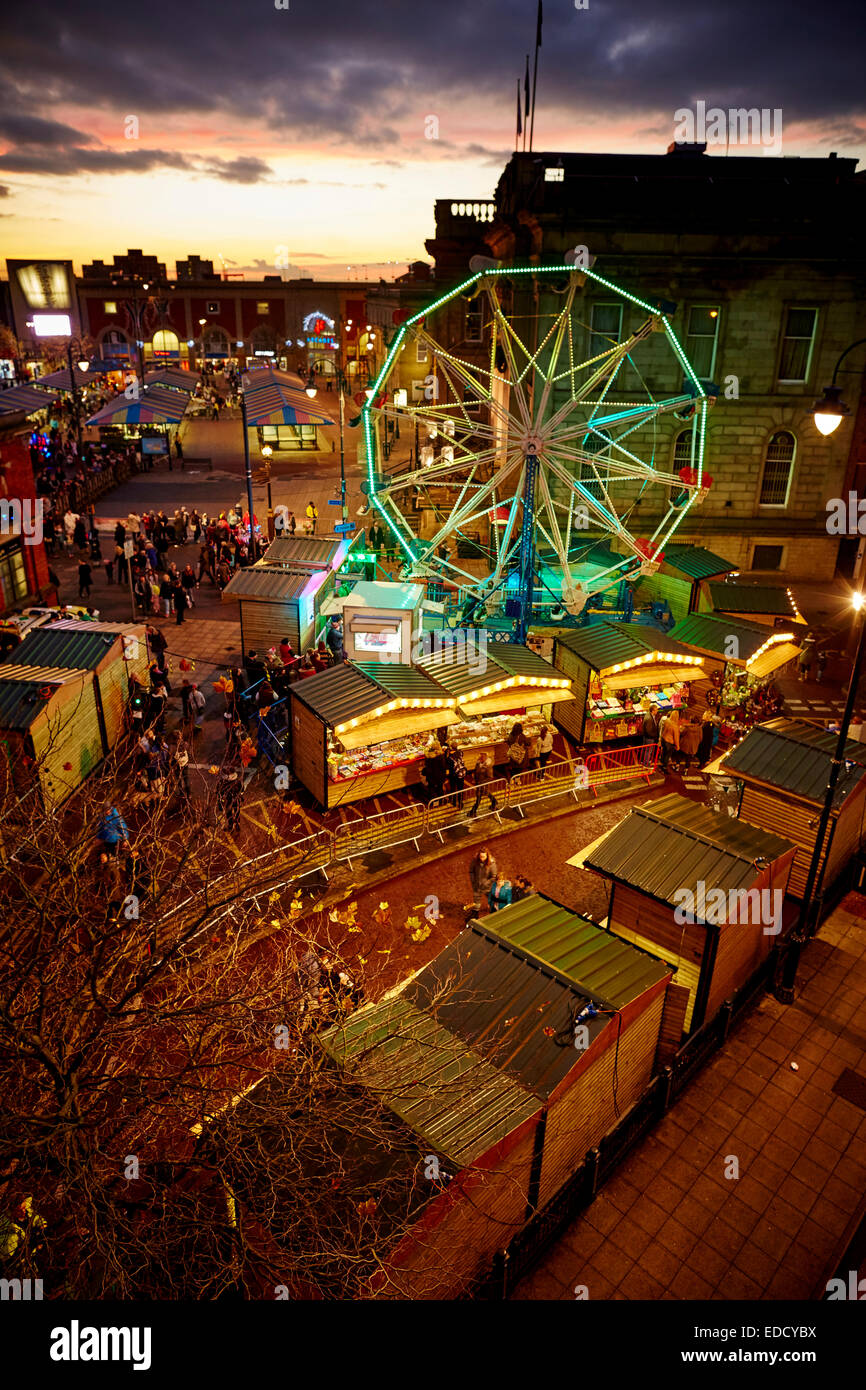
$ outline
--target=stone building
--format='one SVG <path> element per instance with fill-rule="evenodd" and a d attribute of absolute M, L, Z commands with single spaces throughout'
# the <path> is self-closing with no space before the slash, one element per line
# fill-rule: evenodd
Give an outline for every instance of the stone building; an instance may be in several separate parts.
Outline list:
<path fill-rule="evenodd" d="M 706 467 L 714 483 L 703 504 L 691 512 L 676 540 L 699 541 L 754 574 L 831 579 L 837 564 L 850 570 L 857 542 L 827 532 L 827 503 L 866 479 L 866 347 L 848 354 L 838 380 L 851 414 L 830 438 L 818 433 L 810 412 L 844 350 L 864 335 L 866 312 L 866 254 L 863 234 L 866 175 L 856 172 L 856 160 L 706 156 L 703 146 L 674 146 L 664 155 L 514 154 L 502 173 L 493 202 L 436 202 L 436 235 L 426 245 L 434 259 L 439 293 L 466 277 L 472 256 L 485 256 L 505 264 L 556 263 L 576 247 L 584 247 L 596 272 L 651 303 L 673 303 L 672 324 L 699 378 L 716 383 L 720 391 L 709 416 Z M 614 303 L 604 289 L 587 281 L 583 312 L 587 350 L 596 335 L 624 340 L 646 314 Z M 687 455 L 690 424 L 671 415 L 661 419 L 655 455 L 676 467 Z M 470 301 L 454 301 L 449 329 L 454 341 L 483 335 Z M 529 277 L 508 289 L 513 313 L 528 313 Z M 680 384 L 660 360 L 652 388 L 674 393 Z M 653 516 L 645 501 L 640 526 L 649 534 L 662 509 Z"/>

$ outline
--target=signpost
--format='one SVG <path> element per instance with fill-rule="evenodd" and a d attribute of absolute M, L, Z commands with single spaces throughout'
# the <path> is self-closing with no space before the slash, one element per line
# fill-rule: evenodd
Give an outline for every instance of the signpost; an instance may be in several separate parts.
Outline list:
<path fill-rule="evenodd" d="M 333 529 L 335 534 L 346 534 L 356 531 L 356 524 L 352 522 L 344 522 L 335 525 Z"/>
<path fill-rule="evenodd" d="M 135 552 L 135 545 L 133 540 L 128 539 L 124 541 L 123 550 L 124 557 L 126 561 L 130 597 L 132 622 L 136 619 L 135 603 L 134 598 L 132 574 L 131 559 Z"/>

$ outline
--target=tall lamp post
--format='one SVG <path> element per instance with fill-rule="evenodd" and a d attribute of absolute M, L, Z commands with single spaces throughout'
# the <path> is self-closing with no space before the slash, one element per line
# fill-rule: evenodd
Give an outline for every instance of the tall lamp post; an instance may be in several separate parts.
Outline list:
<path fill-rule="evenodd" d="M 73 399 L 78 457 L 80 462 L 82 450 L 81 401 L 75 376 L 75 365 L 83 372 L 89 371 L 89 361 L 82 353 L 77 362 L 73 364 L 73 341 L 71 338 L 67 343 L 67 360 L 70 377 L 70 383 Z"/>
<path fill-rule="evenodd" d="M 823 878 L 822 859 L 825 838 L 832 813 L 837 785 L 846 762 L 845 753 L 849 729 L 857 696 L 866 643 L 866 622 L 863 617 L 866 597 L 862 591 L 852 593 L 852 603 L 855 613 L 855 623 L 859 621 L 859 633 L 847 698 L 829 776 L 803 895 L 803 905 L 797 925 L 789 938 L 780 980 L 774 992 L 781 1003 L 793 1003 L 796 976 L 803 945 L 812 937 L 817 929 L 821 903 L 819 875 Z"/>
<path fill-rule="evenodd" d="M 271 484 L 271 459 L 273 451 L 270 445 L 264 444 L 260 451 L 266 462 L 267 506 L 267 532 L 269 541 L 274 539 L 275 531 Z"/>
<path fill-rule="evenodd" d="M 253 484 L 249 443 L 249 435 L 245 395 L 245 383 L 242 382 L 240 398 L 244 453 L 246 485 L 250 526 L 250 534 L 249 553 L 251 562 L 255 563 L 258 558 L 254 524 Z"/>

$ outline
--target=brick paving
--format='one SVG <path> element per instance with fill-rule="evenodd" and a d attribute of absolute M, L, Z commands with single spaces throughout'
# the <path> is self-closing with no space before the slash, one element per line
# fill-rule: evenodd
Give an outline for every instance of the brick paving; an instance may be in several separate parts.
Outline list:
<path fill-rule="evenodd" d="M 582 1216 L 576 1220 L 512 1296 L 518 1299 L 575 1299 L 575 1286 L 585 1285 L 590 1299 L 769 1300 L 820 1298 L 866 1209 L 866 1112 L 832 1092 L 845 1067 L 866 1071 L 866 1031 L 863 1023 L 866 994 L 866 897 L 850 894 L 803 952 L 795 1002 L 786 1007 L 767 995 L 734 1030 L 721 1052 L 703 1069 L 652 1132 L 633 1151 Z M 733 1156 L 739 1161 L 739 1177 L 726 1177 Z"/>

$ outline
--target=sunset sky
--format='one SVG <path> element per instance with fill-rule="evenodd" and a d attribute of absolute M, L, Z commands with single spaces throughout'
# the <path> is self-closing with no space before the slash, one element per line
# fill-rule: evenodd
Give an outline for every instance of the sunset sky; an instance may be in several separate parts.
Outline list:
<path fill-rule="evenodd" d="M 76 265 L 137 246 L 169 263 L 195 252 L 251 274 L 274 273 L 280 246 L 287 246 L 290 265 L 324 278 L 367 263 L 374 278 L 389 271 L 373 263 L 425 258 L 424 239 L 432 234 L 434 198 L 488 198 L 514 145 L 516 86 L 535 36 L 536 0 L 438 0 L 437 4 L 291 0 L 289 10 L 276 10 L 272 0 L 222 0 L 128 6 L 97 0 L 80 9 L 47 0 L 5 15 L 0 30 L 0 241 L 3 256 L 72 258 Z M 704 99 L 709 106 L 782 109 L 784 155 L 866 155 L 865 57 L 860 3 L 768 0 L 757 21 L 751 0 L 684 6 L 676 0 L 592 0 L 580 11 L 571 0 L 545 0 L 535 137 L 535 149 L 662 153 L 674 135 L 674 111 Z"/>

